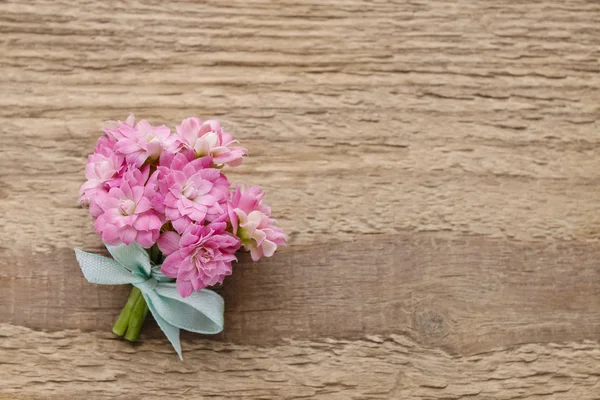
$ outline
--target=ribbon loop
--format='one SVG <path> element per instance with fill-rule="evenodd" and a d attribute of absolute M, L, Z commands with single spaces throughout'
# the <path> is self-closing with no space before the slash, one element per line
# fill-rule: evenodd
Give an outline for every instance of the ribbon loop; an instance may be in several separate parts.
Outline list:
<path fill-rule="evenodd" d="M 133 242 L 128 246 L 124 244 L 114 246 L 106 244 L 105 245 L 109 252 L 118 263 L 126 269 L 137 275 L 147 278 L 151 278 L 151 268 L 150 257 L 145 249 L 135 242 Z"/>
<path fill-rule="evenodd" d="M 224 302 L 221 296 L 212 291 L 204 289 L 193 293 L 185 298 L 180 296 L 172 279 L 164 276 L 160 271 L 159 266 L 152 267 L 149 256 L 145 249 L 134 242 L 130 245 L 106 246 L 114 260 L 98 255 L 75 249 L 76 257 L 87 280 L 92 283 L 112 285 L 123 284 L 132 284 L 140 289 L 151 313 L 181 359 L 180 329 L 206 334 L 215 334 L 223 331 L 223 324 Z"/>

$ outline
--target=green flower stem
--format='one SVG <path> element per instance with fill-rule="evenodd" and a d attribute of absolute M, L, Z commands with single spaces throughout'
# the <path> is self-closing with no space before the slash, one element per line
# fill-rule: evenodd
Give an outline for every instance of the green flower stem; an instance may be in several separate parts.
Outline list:
<path fill-rule="evenodd" d="M 123 336 L 127 330 L 132 312 L 135 305 L 139 298 L 142 298 L 141 292 L 137 287 L 133 287 L 130 293 L 126 303 L 113 327 L 113 333 L 119 336 Z"/>
<path fill-rule="evenodd" d="M 131 314 L 128 325 L 127 330 L 124 337 L 126 340 L 133 341 L 137 340 L 138 337 L 147 315 L 149 311 L 147 304 L 143 296 L 139 296 L 132 309 Z"/>
<path fill-rule="evenodd" d="M 113 332 L 117 335 L 121 336 L 130 341 L 135 341 L 138 337 L 149 310 L 145 300 L 139 288 L 133 287 L 126 303 L 113 327 Z M 162 254 L 156 244 L 147 250 L 150 258 L 155 265 L 160 263 L 162 259 Z"/>

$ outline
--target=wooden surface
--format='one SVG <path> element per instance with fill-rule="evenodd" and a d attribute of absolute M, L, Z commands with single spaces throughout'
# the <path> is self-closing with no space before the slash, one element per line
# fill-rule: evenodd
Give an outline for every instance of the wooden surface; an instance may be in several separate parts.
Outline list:
<path fill-rule="evenodd" d="M 592 1 L 442 1 L 386 2 L 332 1 L 214 2 L 0 2 L 0 398 L 128 398 L 509 399 L 517 398 L 600 399 L 600 204 L 600 4 Z M 113 338 L 109 327 L 125 301 L 128 288 L 88 285 L 79 271 L 71 248 L 103 251 L 87 212 L 76 206 L 77 191 L 84 179 L 83 168 L 104 120 L 125 118 L 129 113 L 174 127 L 184 116 L 217 117 L 252 153 L 241 168 L 226 171 L 231 180 L 263 185 L 277 218 L 290 235 L 290 245 L 271 259 L 255 263 L 244 257 L 220 291 L 226 302 L 226 332 L 216 337 L 184 334 L 184 362 L 180 362 L 152 320 L 147 323 L 140 343 L 133 345 Z"/>

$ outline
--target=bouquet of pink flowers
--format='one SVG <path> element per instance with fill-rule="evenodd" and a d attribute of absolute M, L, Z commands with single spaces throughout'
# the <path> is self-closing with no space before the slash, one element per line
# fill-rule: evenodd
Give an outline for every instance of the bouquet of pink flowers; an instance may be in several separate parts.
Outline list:
<path fill-rule="evenodd" d="M 103 284 L 134 284 L 130 296 L 113 329 L 116 334 L 133 341 L 137 338 L 146 315 L 150 311 L 180 355 L 179 328 L 204 333 L 218 333 L 223 327 L 223 301 L 217 294 L 204 288 L 222 283 L 225 277 L 232 273 L 232 262 L 237 260 L 235 253 L 242 248 L 250 253 L 253 260 L 272 256 L 279 246 L 285 245 L 285 234 L 271 217 L 271 209 L 263 203 L 264 192 L 258 187 L 232 186 L 222 171 L 223 166 L 239 166 L 248 152 L 215 120 L 203 121 L 195 117 L 184 119 L 173 133 L 167 126 L 153 126 L 144 120 L 138 122 L 131 116 L 124 122 L 109 122 L 88 161 L 85 169 L 86 181 L 80 189 L 80 204 L 88 209 L 94 220 L 94 228 L 106 245 L 113 259 L 76 250 L 77 257 L 86 278 L 91 282 Z"/>

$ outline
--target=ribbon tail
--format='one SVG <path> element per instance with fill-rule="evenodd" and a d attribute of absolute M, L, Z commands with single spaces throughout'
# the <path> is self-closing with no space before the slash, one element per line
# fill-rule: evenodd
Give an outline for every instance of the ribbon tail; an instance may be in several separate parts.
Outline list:
<path fill-rule="evenodd" d="M 180 329 L 170 323 L 164 319 L 156 309 L 152 300 L 152 296 L 148 293 L 142 293 L 148 305 L 149 309 L 157 323 L 165 335 L 172 345 L 181 360 L 183 361 L 181 344 L 180 339 Z M 157 300 L 160 301 L 160 298 Z M 154 294 L 157 298 L 156 294 Z"/>
<path fill-rule="evenodd" d="M 171 324 L 181 329 L 202 334 L 217 334 L 223 330 L 224 320 L 223 316 L 224 310 L 224 302 L 221 296 L 212 291 L 204 289 L 200 291 L 193 292 L 190 296 L 183 298 L 177 291 L 174 283 L 159 282 L 155 290 L 160 300 L 156 302 L 155 306 L 160 315 Z"/>

